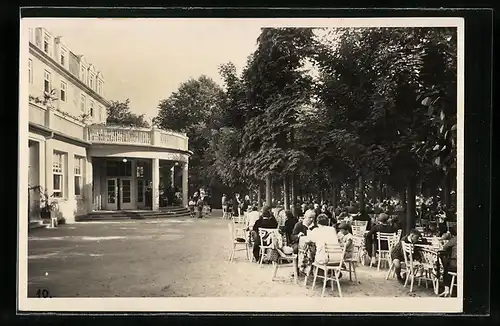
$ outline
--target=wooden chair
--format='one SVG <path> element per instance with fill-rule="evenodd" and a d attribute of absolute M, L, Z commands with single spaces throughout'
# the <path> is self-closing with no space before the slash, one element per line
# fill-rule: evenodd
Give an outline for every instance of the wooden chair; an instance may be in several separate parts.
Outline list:
<path fill-rule="evenodd" d="M 368 223 L 368 221 L 360 221 L 354 220 L 352 226 L 355 227 L 353 226 L 361 227 L 362 230 L 365 231 L 367 227 Z M 354 230 L 353 233 L 354 235 Z"/>
<path fill-rule="evenodd" d="M 241 236 L 237 231 L 233 222 L 229 222 L 231 223 L 228 223 L 228 227 L 230 238 L 231 249 L 229 257 L 229 261 L 231 262 L 235 259 L 234 258 L 236 251 L 241 251 L 245 250 L 246 252 L 247 259 L 250 260 L 248 242 L 245 236 L 241 237 Z M 241 246 L 245 248 L 238 248 L 236 247 Z"/>
<path fill-rule="evenodd" d="M 364 237 L 364 232 L 366 229 L 366 225 L 365 227 L 358 225 L 353 224 L 351 227 L 353 236 L 358 237 Z"/>
<path fill-rule="evenodd" d="M 365 240 L 364 236 L 353 236 L 354 244 L 356 252 L 356 257 L 357 261 L 363 265 L 364 267 L 367 254 L 365 247 Z"/>
<path fill-rule="evenodd" d="M 333 291 L 333 281 L 335 281 L 339 292 L 339 296 L 342 297 L 341 287 L 340 285 L 339 278 L 344 262 L 345 248 L 343 248 L 338 244 L 332 244 L 324 243 L 325 256 L 327 257 L 337 255 L 341 256 L 339 262 L 328 262 L 324 264 L 321 264 L 314 262 L 311 269 L 306 276 L 304 284 L 305 285 L 307 284 L 307 280 L 313 268 L 314 270 L 314 277 L 312 286 L 311 291 L 314 289 L 317 277 L 323 278 L 323 285 L 322 292 L 321 296 L 323 297 L 326 289 L 326 284 L 330 279 L 332 289 Z M 324 272 L 323 276 L 317 274 L 320 268 Z M 330 272 L 333 276 L 329 277 Z"/>
<path fill-rule="evenodd" d="M 267 249 L 272 249 L 271 239 L 267 236 L 272 232 L 276 230 L 276 229 L 263 228 L 259 228 L 258 230 L 259 236 L 261 243 L 259 246 L 260 250 L 260 259 L 259 264 L 262 268 L 262 266 L 264 255 Z"/>
<path fill-rule="evenodd" d="M 435 264 L 438 260 L 438 252 L 430 246 L 420 246 L 420 253 L 422 261 L 421 265 L 421 269 L 424 274 L 419 279 L 419 286 L 421 281 L 421 280 L 425 280 L 426 288 L 428 288 L 427 281 L 430 281 L 433 286 L 434 293 L 438 295 L 439 285 L 439 280 L 434 273 Z"/>
<path fill-rule="evenodd" d="M 386 280 L 392 275 L 393 278 L 395 275 L 395 267 L 393 261 L 392 252 L 393 248 L 397 245 L 400 240 L 401 236 L 401 230 L 398 230 L 398 234 L 397 232 L 389 241 L 389 259 L 390 257 L 389 266 L 389 270 L 386 276 Z M 399 262 L 403 265 L 405 263 L 403 262 Z M 403 267 L 402 265 L 402 269 L 403 271 Z"/>
<path fill-rule="evenodd" d="M 390 254 L 391 250 L 389 244 L 390 240 L 391 242 L 396 235 L 397 237 L 397 233 L 387 233 L 377 232 L 376 235 L 377 236 L 378 248 L 376 252 L 378 256 L 377 271 L 381 270 L 380 269 L 381 263 L 383 261 L 388 264 L 386 266 L 390 266 L 391 261 Z M 387 249 L 380 249 L 382 248 L 381 244 L 387 244 Z M 370 268 L 372 265 L 373 259 L 370 263 Z"/>
<path fill-rule="evenodd" d="M 402 242 L 403 251 L 405 262 L 406 269 L 407 271 L 404 286 L 405 288 L 410 280 L 410 294 L 413 290 L 414 280 L 420 277 L 416 274 L 422 270 L 422 264 L 414 260 L 414 252 L 415 246 L 406 242 Z"/>
<path fill-rule="evenodd" d="M 296 284 L 298 283 L 297 266 L 297 259 L 298 255 L 296 254 L 288 254 L 290 255 L 285 254 L 282 250 L 278 249 L 276 249 L 279 255 L 278 260 L 277 262 L 273 262 L 274 267 L 272 280 L 273 282 L 276 278 L 277 272 L 280 265 L 283 261 L 287 262 L 292 261 L 293 265 L 294 283 Z"/>

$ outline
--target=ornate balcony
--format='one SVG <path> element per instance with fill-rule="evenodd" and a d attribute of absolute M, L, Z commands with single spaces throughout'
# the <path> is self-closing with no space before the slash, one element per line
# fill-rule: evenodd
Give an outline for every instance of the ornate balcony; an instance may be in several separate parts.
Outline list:
<path fill-rule="evenodd" d="M 29 123 L 46 128 L 46 130 L 55 132 L 59 134 L 77 141 L 84 142 L 87 146 L 95 144 L 98 145 L 126 145 L 150 147 L 161 149 L 169 149 L 188 153 L 188 138 L 185 134 L 172 131 L 167 131 L 154 128 L 150 129 L 130 127 L 112 126 L 101 124 L 95 124 L 87 125 L 87 123 L 60 110 L 56 109 L 50 109 L 42 104 L 30 99 L 29 112 Z"/>

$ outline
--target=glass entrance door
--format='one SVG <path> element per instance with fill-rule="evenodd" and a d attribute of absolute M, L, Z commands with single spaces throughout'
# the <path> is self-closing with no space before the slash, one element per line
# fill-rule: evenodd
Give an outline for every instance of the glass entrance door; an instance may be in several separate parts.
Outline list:
<path fill-rule="evenodd" d="M 132 198 L 132 180 L 128 178 L 120 178 L 120 191 L 121 189 L 120 198 L 120 206 L 122 210 L 125 209 L 135 209 Z"/>
<path fill-rule="evenodd" d="M 108 178 L 107 181 L 107 197 L 106 208 L 109 210 L 117 210 L 117 204 L 118 198 L 117 200 L 118 191 L 117 182 L 117 178 Z"/>

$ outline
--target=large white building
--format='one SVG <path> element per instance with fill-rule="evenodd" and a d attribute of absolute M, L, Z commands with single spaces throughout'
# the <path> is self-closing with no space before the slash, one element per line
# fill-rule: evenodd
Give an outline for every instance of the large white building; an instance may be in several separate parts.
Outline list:
<path fill-rule="evenodd" d="M 38 186 L 56 201 L 55 215 L 70 224 L 77 216 L 96 211 L 159 209 L 159 188 L 161 179 L 172 172 L 173 180 L 181 179 L 183 204 L 187 206 L 188 192 L 188 139 L 185 134 L 152 129 L 111 126 L 106 126 L 106 110 L 110 103 L 106 99 L 104 75 L 82 55 L 75 54 L 65 45 L 62 37 L 53 35 L 43 27 L 29 29 L 29 59 L 27 63 L 29 75 L 29 189 Z M 40 217 L 40 193 L 34 190 L 28 190 L 30 221 Z M 146 194 L 148 186 L 152 193 L 151 200 L 147 200 Z M 52 100 L 47 101 L 51 94 Z"/>

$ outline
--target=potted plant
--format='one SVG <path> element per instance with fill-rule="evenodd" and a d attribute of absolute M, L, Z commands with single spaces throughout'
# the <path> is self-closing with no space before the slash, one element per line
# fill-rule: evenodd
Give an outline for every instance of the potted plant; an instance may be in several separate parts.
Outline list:
<path fill-rule="evenodd" d="M 41 192 L 40 204 L 41 212 L 41 218 L 44 220 L 51 220 L 53 214 L 52 214 L 55 210 L 57 206 L 57 202 L 53 199 L 50 199 L 54 196 L 49 196 L 46 191 L 42 191 L 44 192 Z"/>

